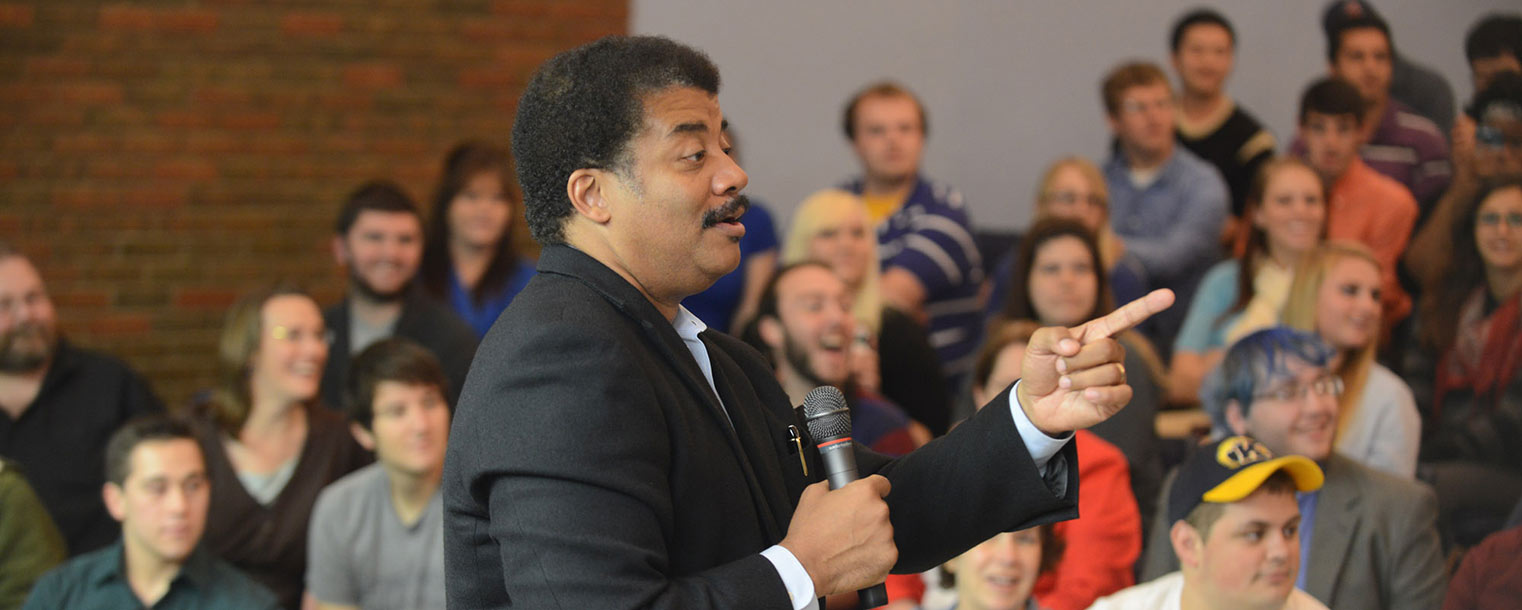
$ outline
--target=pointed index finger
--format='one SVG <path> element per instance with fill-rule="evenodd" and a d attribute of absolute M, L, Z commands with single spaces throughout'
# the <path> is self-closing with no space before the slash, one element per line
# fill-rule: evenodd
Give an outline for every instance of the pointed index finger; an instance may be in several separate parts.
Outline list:
<path fill-rule="evenodd" d="M 1073 334 L 1084 344 L 1099 339 L 1111 337 L 1133 327 L 1158 313 L 1167 309 L 1174 304 L 1175 296 L 1170 289 L 1158 289 L 1141 298 L 1135 300 L 1098 319 L 1090 321 L 1075 329 Z"/>

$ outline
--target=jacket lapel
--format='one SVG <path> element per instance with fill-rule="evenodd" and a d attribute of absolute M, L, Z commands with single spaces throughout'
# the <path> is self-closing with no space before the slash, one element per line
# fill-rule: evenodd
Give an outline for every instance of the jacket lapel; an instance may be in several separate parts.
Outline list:
<path fill-rule="evenodd" d="M 762 411 L 747 407 L 759 396 L 742 370 L 728 354 L 707 338 L 709 333 L 700 334 L 708 351 L 715 376 L 715 382 L 724 404 L 733 406 L 728 411 L 734 423 L 735 435 L 742 449 L 739 456 L 746 470 L 747 477 L 763 526 L 772 542 L 780 541 L 785 531 L 785 522 L 791 517 L 774 512 L 773 507 L 790 506 L 784 482 L 780 477 L 761 478 L 757 474 L 765 470 L 756 467 L 752 460 L 768 460 L 777 455 Z"/>
<path fill-rule="evenodd" d="M 1345 459 L 1334 453 L 1325 466 L 1325 483 L 1319 492 L 1312 535 L 1312 545 L 1307 568 L 1306 591 L 1334 608 L 1337 601 L 1334 597 L 1336 585 L 1340 580 L 1352 542 L 1359 536 L 1359 504 L 1361 500 L 1356 483 L 1347 476 L 1349 469 Z"/>

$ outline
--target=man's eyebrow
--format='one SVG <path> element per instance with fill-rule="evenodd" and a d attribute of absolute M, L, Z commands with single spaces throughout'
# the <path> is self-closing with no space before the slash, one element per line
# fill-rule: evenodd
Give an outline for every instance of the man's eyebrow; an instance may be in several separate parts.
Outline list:
<path fill-rule="evenodd" d="M 707 124 L 702 122 L 690 122 L 677 124 L 668 135 L 678 135 L 690 133 L 707 133 L 709 129 Z"/>

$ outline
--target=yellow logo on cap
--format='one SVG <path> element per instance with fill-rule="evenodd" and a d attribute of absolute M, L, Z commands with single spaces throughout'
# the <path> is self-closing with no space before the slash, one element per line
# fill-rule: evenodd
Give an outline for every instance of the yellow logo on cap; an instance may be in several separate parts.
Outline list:
<path fill-rule="evenodd" d="M 1235 470 L 1244 466 L 1272 459 L 1273 455 L 1267 448 L 1260 443 L 1243 435 L 1225 439 L 1218 447 L 1216 459 L 1223 466 L 1229 469 Z"/>

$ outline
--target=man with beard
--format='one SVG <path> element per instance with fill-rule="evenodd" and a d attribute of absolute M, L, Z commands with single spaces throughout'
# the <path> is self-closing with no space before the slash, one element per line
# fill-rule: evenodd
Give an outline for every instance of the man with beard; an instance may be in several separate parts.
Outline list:
<path fill-rule="evenodd" d="M 360 186 L 348 198 L 338 215 L 331 251 L 338 263 L 348 269 L 348 298 L 324 312 L 325 325 L 334 334 L 322 380 L 322 397 L 326 405 L 337 410 L 343 406 L 343 393 L 351 358 L 373 343 L 391 336 L 408 338 L 432 352 L 439 360 L 449 381 L 448 398 L 452 403 L 458 396 L 478 342 L 471 327 L 446 306 L 427 298 L 416 282 L 423 249 L 423 220 L 415 203 L 396 185 L 383 181 L 373 181 Z"/>
<path fill-rule="evenodd" d="M 908 417 L 902 409 L 885 398 L 857 387 L 852 381 L 854 328 L 851 297 L 842 281 L 825 265 L 813 262 L 803 262 L 781 268 L 763 292 L 758 308 L 757 330 L 761 344 L 755 346 L 773 361 L 778 380 L 793 404 L 803 404 L 806 395 L 817 386 L 828 385 L 843 389 L 851 409 L 851 421 L 855 440 L 885 454 L 903 455 L 931 438 L 928 429 Z"/>
<path fill-rule="evenodd" d="M 37 493 L 63 535 L 71 557 L 110 544 L 121 531 L 107 511 L 99 492 L 105 481 L 103 452 L 107 439 L 121 423 L 139 414 L 164 411 L 145 379 L 114 358 L 75 347 L 59 336 L 54 307 L 36 267 L 23 255 L 0 242 L 0 454 L 21 464 Z"/>

